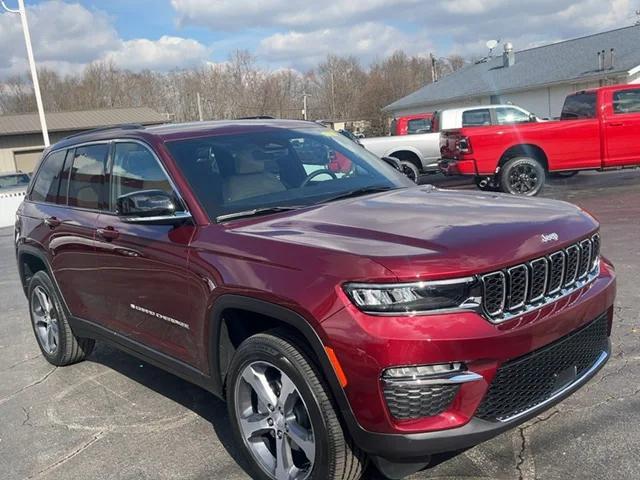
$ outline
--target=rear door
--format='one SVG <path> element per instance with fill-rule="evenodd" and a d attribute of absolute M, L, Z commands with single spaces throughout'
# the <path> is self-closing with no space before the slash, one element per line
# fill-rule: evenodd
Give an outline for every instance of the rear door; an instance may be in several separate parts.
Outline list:
<path fill-rule="evenodd" d="M 109 147 L 107 143 L 51 152 L 44 160 L 38 171 L 24 208 L 25 221 L 31 224 L 28 229 L 31 242 L 40 244 L 47 252 L 54 276 L 66 303 L 72 315 L 89 319 L 100 300 L 99 272 L 96 271 L 94 237 L 98 211 L 104 203 L 104 165 Z"/>
<path fill-rule="evenodd" d="M 197 283 L 204 281 L 191 273 L 188 267 L 188 245 L 196 228 L 190 224 L 181 226 L 125 223 L 116 214 L 115 204 L 119 196 L 142 190 L 159 189 L 179 196 L 172 182 L 153 151 L 142 143 L 131 141 L 116 141 L 114 145 L 110 166 L 109 191 L 109 210 L 99 216 L 96 236 L 97 260 L 102 287 L 103 304 L 96 321 L 107 328 L 141 344 L 190 364 L 196 364 L 199 347 L 194 340 L 204 334 L 199 330 L 203 325 L 191 316 L 192 306 L 189 295 Z"/>
<path fill-rule="evenodd" d="M 640 164 L 640 86 L 637 88 L 628 88 L 606 92 L 605 103 L 604 136 L 606 148 L 604 167 L 616 167 Z"/>

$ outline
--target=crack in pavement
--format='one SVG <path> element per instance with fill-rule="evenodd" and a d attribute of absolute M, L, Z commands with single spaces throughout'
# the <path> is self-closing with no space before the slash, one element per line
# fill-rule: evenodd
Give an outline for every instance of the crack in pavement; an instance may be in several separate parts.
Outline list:
<path fill-rule="evenodd" d="M 520 439 L 520 448 L 517 457 L 517 462 L 515 468 L 518 475 L 518 480 L 531 480 L 536 478 L 535 469 L 535 464 L 533 459 L 526 458 L 528 440 L 525 432 L 529 429 L 534 427 L 540 423 L 544 423 L 560 412 L 559 410 L 554 410 L 552 413 L 545 417 L 537 417 L 536 420 L 524 426 L 519 427 L 518 431 Z M 526 461 L 528 464 L 527 472 L 523 467 Z"/>
<path fill-rule="evenodd" d="M 25 418 L 22 423 L 22 427 L 23 426 L 27 425 L 32 427 L 33 426 L 30 422 L 29 424 L 30 418 L 30 414 L 26 408 L 25 407 L 21 407 L 23 412 L 25 416 Z"/>
<path fill-rule="evenodd" d="M 23 364 L 36 359 L 40 358 L 42 356 L 39 354 L 32 357 L 27 358 L 17 362 L 4 369 L 0 370 L 0 372 L 5 372 L 10 370 L 14 368 L 19 365 Z"/>
<path fill-rule="evenodd" d="M 92 439 L 77 449 L 66 455 L 62 458 L 56 462 L 41 470 L 35 474 L 28 477 L 27 476 L 27 480 L 30 480 L 41 476 L 56 468 L 70 460 L 81 453 L 87 449 L 102 438 L 105 432 L 101 431 L 94 435 Z"/>
<path fill-rule="evenodd" d="M 14 398 L 28 389 L 38 385 L 46 381 L 55 371 L 58 367 L 54 367 L 40 379 L 25 386 L 3 398 L 0 398 L 0 405 L 2 405 L 10 400 Z"/>

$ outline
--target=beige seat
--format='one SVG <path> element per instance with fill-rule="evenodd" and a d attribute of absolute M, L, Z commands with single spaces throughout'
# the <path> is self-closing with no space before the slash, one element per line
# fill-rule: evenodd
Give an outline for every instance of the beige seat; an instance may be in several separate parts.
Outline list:
<path fill-rule="evenodd" d="M 222 190 L 225 203 L 238 201 L 243 199 L 276 193 L 287 189 L 280 180 L 274 174 L 265 171 L 265 162 L 257 159 L 255 153 L 250 149 L 245 149 L 236 152 L 234 156 L 234 162 L 233 175 L 226 177 L 223 181 Z"/>

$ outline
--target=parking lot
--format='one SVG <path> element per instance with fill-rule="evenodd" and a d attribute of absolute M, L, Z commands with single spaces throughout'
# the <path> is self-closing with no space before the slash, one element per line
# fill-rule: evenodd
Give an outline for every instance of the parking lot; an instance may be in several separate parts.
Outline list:
<path fill-rule="evenodd" d="M 0 229 L 0 479 L 248 479 L 232 443 L 225 405 L 201 389 L 101 343 L 87 361 L 67 368 L 54 368 L 41 357 L 29 323 L 27 304 L 20 287 L 14 259 L 12 229 Z M 451 458 L 436 458 L 433 467 L 410 478 L 415 479 L 640 479 L 640 296 L 637 283 L 640 273 L 640 170 L 605 173 L 584 173 L 567 180 L 551 179 L 542 196 L 572 201 L 597 217 L 602 223 L 603 252 L 618 268 L 618 294 L 613 335 L 613 356 L 603 371 L 581 391 L 536 419 L 493 440 Z M 468 182 L 434 176 L 421 179 L 448 188 L 474 188 Z"/>

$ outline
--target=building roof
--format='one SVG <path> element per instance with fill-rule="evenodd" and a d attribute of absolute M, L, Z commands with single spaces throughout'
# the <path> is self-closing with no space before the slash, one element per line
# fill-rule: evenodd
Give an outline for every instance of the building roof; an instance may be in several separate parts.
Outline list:
<path fill-rule="evenodd" d="M 121 108 L 78 111 L 56 112 L 46 113 L 47 126 L 50 132 L 74 131 L 91 129 L 99 127 L 129 123 L 137 123 L 145 125 L 161 124 L 167 121 L 166 117 L 147 107 L 139 107 L 137 108 Z M 0 136 L 36 133 L 41 131 L 38 113 L 10 115 L 0 115 Z"/>
<path fill-rule="evenodd" d="M 574 81 L 583 81 L 627 73 L 632 69 L 640 65 L 640 26 L 631 26 L 614 30 L 515 52 L 515 64 L 510 67 L 503 67 L 503 60 L 501 52 L 485 62 L 470 65 L 442 78 L 438 82 L 427 85 L 387 106 L 382 110 L 391 111 L 422 105 L 426 105 L 483 95 L 488 95 L 525 90 L 546 85 Z M 611 47 L 615 49 L 614 67 L 603 71 L 598 69 L 598 51 L 606 50 L 607 66 Z"/>

